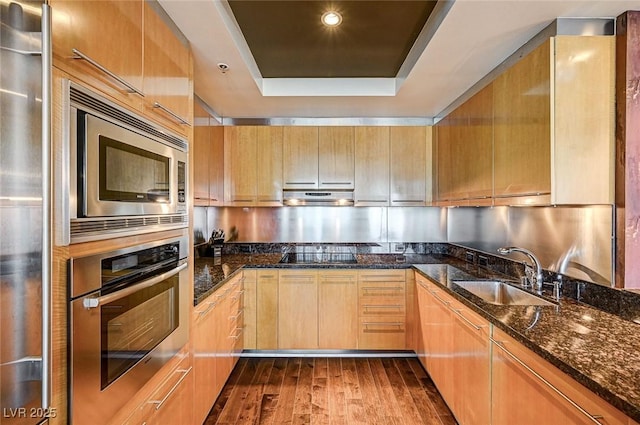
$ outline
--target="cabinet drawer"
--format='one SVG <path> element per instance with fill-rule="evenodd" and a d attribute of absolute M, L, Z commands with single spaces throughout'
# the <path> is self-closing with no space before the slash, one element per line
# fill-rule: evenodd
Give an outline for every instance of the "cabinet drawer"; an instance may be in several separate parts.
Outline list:
<path fill-rule="evenodd" d="M 359 349 L 405 349 L 406 343 L 405 338 L 406 324 L 404 316 L 388 316 L 383 318 L 360 318 L 359 324 L 358 341 L 358 345 Z"/>
<path fill-rule="evenodd" d="M 359 299 L 364 300 L 364 299 L 369 300 L 373 299 L 388 300 L 396 298 L 405 299 L 405 287 L 404 283 L 396 282 L 360 282 L 358 286 L 359 295 Z"/>
<path fill-rule="evenodd" d="M 404 283 L 405 279 L 405 270 L 362 270 L 358 272 L 358 276 L 359 282 L 400 282 Z"/>
<path fill-rule="evenodd" d="M 379 300 L 380 299 L 370 300 L 371 299 L 362 300 L 359 304 L 359 317 L 398 316 L 404 316 L 406 313 L 405 298 L 394 297 L 394 298 Z"/>

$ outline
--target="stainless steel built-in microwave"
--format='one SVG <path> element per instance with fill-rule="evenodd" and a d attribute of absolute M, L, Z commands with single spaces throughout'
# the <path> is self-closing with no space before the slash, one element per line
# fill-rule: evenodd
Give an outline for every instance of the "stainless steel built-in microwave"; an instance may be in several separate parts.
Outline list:
<path fill-rule="evenodd" d="M 69 116 L 69 204 L 70 243 L 188 226 L 186 195 L 187 191 L 187 169 L 188 145 L 186 140 L 103 98 L 73 83 L 68 82 Z"/>

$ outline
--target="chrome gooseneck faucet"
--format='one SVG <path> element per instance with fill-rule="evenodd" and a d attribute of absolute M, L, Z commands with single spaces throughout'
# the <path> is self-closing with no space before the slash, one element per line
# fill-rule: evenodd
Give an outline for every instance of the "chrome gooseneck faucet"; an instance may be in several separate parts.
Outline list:
<path fill-rule="evenodd" d="M 542 268 L 540 262 L 532 252 L 524 248 L 516 247 L 511 247 L 504 247 L 498 248 L 497 252 L 503 255 L 506 255 L 515 252 L 521 253 L 527 256 L 531 261 L 536 270 L 534 272 L 532 267 L 527 264 L 525 266 L 526 284 L 522 286 L 532 286 L 535 291 L 542 291 L 543 277 Z"/>

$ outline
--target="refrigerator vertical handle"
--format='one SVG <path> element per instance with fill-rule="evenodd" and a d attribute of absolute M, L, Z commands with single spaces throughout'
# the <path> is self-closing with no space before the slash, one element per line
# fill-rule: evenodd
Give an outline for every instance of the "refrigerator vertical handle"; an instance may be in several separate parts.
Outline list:
<path fill-rule="evenodd" d="M 51 291 L 51 257 L 52 253 L 51 234 L 51 216 L 52 212 L 51 201 L 51 127 L 52 115 L 51 111 L 52 83 L 51 12 L 50 7 L 45 1 L 42 5 L 42 29 L 41 34 L 42 64 L 42 203 L 43 219 L 42 232 L 42 347 L 42 408 L 47 409 L 51 406 L 50 385 L 51 374 L 50 370 L 51 360 L 50 355 L 51 351 L 50 340 L 51 327 L 50 323 Z"/>

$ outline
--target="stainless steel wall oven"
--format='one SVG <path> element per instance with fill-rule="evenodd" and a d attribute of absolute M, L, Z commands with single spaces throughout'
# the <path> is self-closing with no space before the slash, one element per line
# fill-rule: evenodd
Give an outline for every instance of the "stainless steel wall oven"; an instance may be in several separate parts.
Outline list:
<path fill-rule="evenodd" d="M 104 424 L 170 359 L 188 342 L 190 294 L 186 262 L 188 240 L 185 236 L 70 260 L 70 350 L 70 410 L 72 423 Z"/>
<path fill-rule="evenodd" d="M 188 144 L 186 140 L 72 82 L 65 81 L 65 98 L 70 104 L 64 109 L 68 114 L 68 152 L 65 156 L 68 160 L 69 195 L 62 197 L 62 202 L 68 206 L 69 242 L 78 242 L 174 228 L 187 227 L 187 172 Z"/>

